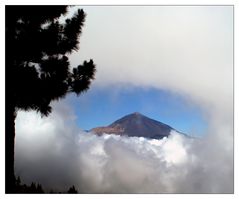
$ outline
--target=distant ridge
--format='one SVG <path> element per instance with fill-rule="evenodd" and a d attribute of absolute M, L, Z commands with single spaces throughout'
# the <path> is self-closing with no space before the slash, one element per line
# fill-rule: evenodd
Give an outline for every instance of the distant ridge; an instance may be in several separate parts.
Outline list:
<path fill-rule="evenodd" d="M 123 117 L 117 120 L 108 126 L 104 127 L 97 127 L 90 130 L 94 132 L 98 135 L 102 135 L 104 133 L 108 134 L 125 135 L 131 137 L 135 136 L 136 137 L 142 137 L 154 139 L 162 139 L 163 137 L 167 137 L 171 134 L 170 133 L 172 130 L 177 131 L 168 125 L 145 116 L 138 112 L 137 112 L 130 114 Z"/>

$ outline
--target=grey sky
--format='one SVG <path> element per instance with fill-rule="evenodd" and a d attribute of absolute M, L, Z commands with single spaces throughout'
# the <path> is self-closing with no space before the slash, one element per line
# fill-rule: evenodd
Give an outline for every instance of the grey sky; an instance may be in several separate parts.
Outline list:
<path fill-rule="evenodd" d="M 225 102 L 231 102 L 232 97 L 233 57 L 233 6 L 185 6 L 131 6 L 127 7 L 123 6 L 116 7 L 108 6 L 87 6 L 83 8 L 87 15 L 86 22 L 80 42 L 80 51 L 71 56 L 72 64 L 76 65 L 83 60 L 93 58 L 97 66 L 96 80 L 93 82 L 94 86 L 105 86 L 115 84 L 130 84 L 144 87 L 148 86 L 170 90 L 188 95 L 196 102 L 200 101 L 211 103 L 215 103 L 215 97 L 225 96 Z"/>

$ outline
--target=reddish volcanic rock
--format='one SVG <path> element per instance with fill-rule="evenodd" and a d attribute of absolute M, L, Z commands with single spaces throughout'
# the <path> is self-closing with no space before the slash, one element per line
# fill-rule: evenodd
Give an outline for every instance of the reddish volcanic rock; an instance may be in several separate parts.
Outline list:
<path fill-rule="evenodd" d="M 112 134 L 121 135 L 124 131 L 124 129 L 119 126 L 114 126 L 116 127 L 97 127 L 92 129 L 91 131 L 95 132 L 97 135 L 100 135 L 104 133 L 107 134 Z"/>
<path fill-rule="evenodd" d="M 138 137 L 142 137 L 158 139 L 169 136 L 171 131 L 171 130 L 175 130 L 173 128 L 165 124 L 147 117 L 137 112 L 135 112 L 135 113 L 127 115 L 111 124 L 111 125 L 104 127 L 97 127 L 90 130 L 94 132 L 98 135 L 106 134 L 110 134 L 123 135 L 131 137 L 133 136 Z"/>

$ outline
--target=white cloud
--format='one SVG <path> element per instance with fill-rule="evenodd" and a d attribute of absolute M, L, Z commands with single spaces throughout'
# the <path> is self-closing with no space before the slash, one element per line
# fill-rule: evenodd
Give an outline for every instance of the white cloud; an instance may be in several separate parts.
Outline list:
<path fill-rule="evenodd" d="M 84 7 L 87 17 L 86 22 L 81 39 L 81 50 L 71 56 L 71 61 L 74 66 L 81 62 L 81 60 L 93 58 L 97 65 L 97 70 L 96 79 L 92 84 L 97 87 L 106 87 L 114 85 L 135 85 L 141 87 L 152 87 L 169 90 L 173 92 L 179 93 L 203 108 L 214 107 L 222 109 L 225 113 L 228 109 L 231 113 L 232 98 L 233 70 L 233 6 L 197 6 L 193 7 L 187 6 L 156 6 L 146 7 Z"/>
<path fill-rule="evenodd" d="M 233 50 L 233 6 L 152 6 L 146 7 L 141 6 L 137 7 L 85 7 L 84 9 L 88 14 L 84 33 L 81 39 L 81 50 L 79 51 L 81 59 L 93 58 L 97 64 L 97 71 L 96 80 L 93 84 L 94 87 L 113 87 L 113 85 L 124 88 L 132 85 L 144 88 L 147 87 L 152 87 L 169 91 L 182 95 L 190 103 L 192 103 L 200 107 L 209 125 L 207 140 L 202 147 L 208 159 L 217 163 L 226 164 L 233 169 Z M 74 66 L 79 60 L 79 56 L 77 52 L 70 58 Z M 226 163 L 222 161 L 227 159 Z"/>
<path fill-rule="evenodd" d="M 81 193 L 231 193 L 233 190 L 233 171 L 231 165 L 231 160 L 228 154 L 232 151 L 225 152 L 225 147 L 219 145 L 216 139 L 212 142 L 207 139 L 202 139 L 198 140 L 190 139 L 173 132 L 169 138 L 165 138 L 161 140 L 149 140 L 144 138 L 130 137 L 124 137 L 112 135 L 106 135 L 99 137 L 93 134 L 84 132 L 74 126 L 74 115 L 68 114 L 66 118 L 59 109 L 64 109 L 65 103 L 58 103 L 54 105 L 54 111 L 50 117 L 46 118 L 42 118 L 34 112 L 19 112 L 16 124 L 16 173 L 21 176 L 24 183 L 30 183 L 34 181 L 41 183 L 45 188 L 52 188 L 56 190 L 67 190 L 71 185 L 75 185 Z M 25 128 L 25 121 L 34 126 L 34 132 L 32 128 Z M 40 128 L 48 125 L 52 128 Z"/>

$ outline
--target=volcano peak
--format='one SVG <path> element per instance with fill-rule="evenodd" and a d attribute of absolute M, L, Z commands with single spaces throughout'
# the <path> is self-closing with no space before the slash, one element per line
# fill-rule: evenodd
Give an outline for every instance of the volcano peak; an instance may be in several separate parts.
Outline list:
<path fill-rule="evenodd" d="M 103 134 L 104 133 L 109 134 L 113 134 L 139 137 L 153 138 L 160 139 L 164 137 L 166 137 L 170 135 L 171 130 L 175 130 L 173 128 L 165 124 L 158 121 L 152 119 L 138 112 L 134 112 L 119 119 L 114 122 L 108 126 L 104 127 L 101 127 L 93 128 L 92 131 L 99 135 Z"/>

